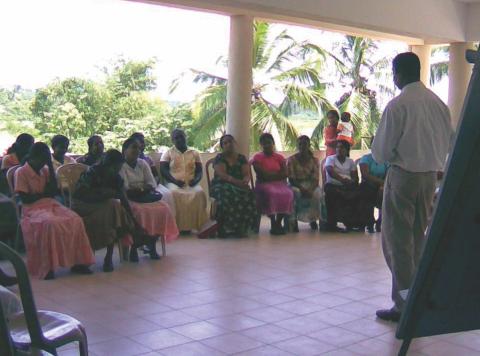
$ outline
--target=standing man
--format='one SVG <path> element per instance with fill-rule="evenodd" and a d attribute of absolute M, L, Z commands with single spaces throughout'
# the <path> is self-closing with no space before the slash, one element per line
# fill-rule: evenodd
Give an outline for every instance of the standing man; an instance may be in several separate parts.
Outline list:
<path fill-rule="evenodd" d="M 384 320 L 399 321 L 405 301 L 398 292 L 410 288 L 422 251 L 424 244 L 429 212 L 432 206 L 437 172 L 443 170 L 453 133 L 448 107 L 430 90 L 420 81 L 420 61 L 414 53 L 406 52 L 396 56 L 393 61 L 394 84 L 401 90 L 400 95 L 390 101 L 386 107 L 372 146 L 373 157 L 378 164 L 387 163 L 391 166 L 388 172 L 384 189 L 382 217 L 382 245 L 385 258 L 392 275 L 392 299 L 395 305 L 390 309 L 376 311 L 377 317 Z"/>

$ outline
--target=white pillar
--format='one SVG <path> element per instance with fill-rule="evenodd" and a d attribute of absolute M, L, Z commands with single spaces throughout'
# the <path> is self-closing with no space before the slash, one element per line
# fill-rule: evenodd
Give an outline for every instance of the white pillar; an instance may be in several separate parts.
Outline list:
<path fill-rule="evenodd" d="M 253 19 L 251 16 L 239 15 L 235 15 L 230 17 L 230 34 L 227 95 L 227 115 L 226 119 L 227 123 L 226 128 L 228 133 L 234 136 L 238 144 L 238 150 L 248 158 L 250 139 L 252 77 L 253 30 Z"/>
<path fill-rule="evenodd" d="M 472 72 L 472 65 L 467 62 L 465 58 L 465 50 L 474 48 L 474 42 L 461 42 L 459 43 L 451 43 L 449 51 L 449 59 L 448 76 L 449 80 L 448 99 L 448 103 L 451 113 L 453 127 L 456 128 L 458 123 L 467 89 Z"/>
<path fill-rule="evenodd" d="M 421 69 L 420 78 L 423 83 L 428 87 L 430 87 L 430 65 L 431 49 L 431 45 L 410 45 L 410 50 L 418 56 L 420 61 Z"/>

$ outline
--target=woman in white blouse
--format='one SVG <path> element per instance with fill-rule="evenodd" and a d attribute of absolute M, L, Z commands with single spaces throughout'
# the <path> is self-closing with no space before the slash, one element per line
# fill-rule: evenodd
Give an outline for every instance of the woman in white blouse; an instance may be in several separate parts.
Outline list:
<path fill-rule="evenodd" d="M 122 147 L 122 151 L 125 161 L 120 171 L 120 175 L 123 180 L 124 186 L 127 196 L 131 202 L 132 211 L 137 220 L 150 236 L 164 236 L 167 241 L 175 239 L 178 235 L 178 229 L 171 209 L 167 203 L 163 201 L 165 196 L 156 190 L 157 185 L 150 168 L 147 162 L 139 158 L 140 152 L 140 147 L 139 142 L 135 139 L 130 138 L 125 141 Z M 156 252 L 151 251 L 151 258 L 158 258 Z M 137 258 L 134 251 L 133 256 L 134 261 L 139 259 Z"/>

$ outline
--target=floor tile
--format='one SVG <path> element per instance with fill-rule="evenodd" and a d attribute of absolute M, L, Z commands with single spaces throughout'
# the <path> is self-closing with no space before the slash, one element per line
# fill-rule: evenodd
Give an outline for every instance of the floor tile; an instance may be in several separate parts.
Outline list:
<path fill-rule="evenodd" d="M 177 333 L 198 341 L 204 339 L 209 338 L 223 334 L 229 332 L 225 329 L 211 323 L 203 321 L 199 321 L 201 322 L 197 322 L 175 327 L 171 329 Z"/>
<path fill-rule="evenodd" d="M 394 337 L 396 325 L 375 319 L 376 309 L 390 307 L 390 275 L 383 258 L 380 235 L 311 233 L 307 225 L 301 224 L 301 233 L 275 237 L 268 235 L 268 222 L 264 221 L 260 234 L 244 239 L 218 239 L 200 240 L 193 236 L 183 236 L 168 246 L 168 257 L 154 263 L 143 256 L 139 264 L 118 263 L 118 254 L 115 250 L 115 272 L 108 274 L 100 272 L 105 251 L 96 252 L 96 273 L 90 276 L 75 276 L 63 270 L 54 281 L 31 280 L 38 306 L 67 313 L 79 319 L 86 328 L 92 356 L 98 356 L 110 352 L 113 356 L 142 354 L 146 356 L 175 355 L 218 355 L 239 353 L 245 355 L 283 355 L 322 354 L 332 356 L 366 355 L 373 356 L 396 355 L 402 343 Z M 409 356 L 479 355 L 480 349 L 480 332 L 476 331 L 415 339 L 410 347 Z M 60 349 L 60 356 L 78 355 L 77 345 L 73 343 Z M 0 268 L 10 269 L 0 260 Z"/>
<path fill-rule="evenodd" d="M 328 327 L 316 332 L 309 334 L 310 337 L 317 339 L 321 341 L 326 342 L 338 347 L 346 347 L 364 340 L 368 338 L 367 336 L 349 331 L 339 327 Z"/>
<path fill-rule="evenodd" d="M 273 307 L 267 307 L 263 308 L 257 309 L 245 312 L 244 314 L 253 318 L 267 323 L 271 323 L 287 319 L 295 316 L 295 314 Z"/>
<path fill-rule="evenodd" d="M 134 338 L 136 342 L 141 344 L 153 350 L 157 350 L 170 347 L 187 343 L 192 341 L 192 339 L 166 329 L 156 331 L 137 335 Z"/>
<path fill-rule="evenodd" d="M 121 339 L 116 339 L 91 345 L 89 348 L 95 355 L 100 356 L 109 356 L 113 355 L 122 356 L 132 356 L 144 354 L 152 350 L 151 349 L 128 339 L 123 338 Z"/>
<path fill-rule="evenodd" d="M 280 321 L 274 324 L 276 325 L 289 330 L 294 331 L 300 334 L 304 335 L 312 333 L 328 327 L 331 326 L 330 325 L 317 319 L 312 318 L 307 315 L 299 316 L 292 318 Z"/>
<path fill-rule="evenodd" d="M 161 350 L 161 355 L 168 356 L 218 356 L 225 355 L 225 353 L 211 348 L 199 342 L 193 342 L 185 344 L 164 349 Z"/>
<path fill-rule="evenodd" d="M 262 347 L 247 351 L 235 354 L 235 356 L 290 356 L 294 354 L 279 349 L 270 345 L 267 345 Z"/>
<path fill-rule="evenodd" d="M 273 324 L 269 324 L 243 331 L 242 334 L 244 335 L 260 341 L 266 344 L 270 344 L 293 338 L 299 336 L 297 332 L 280 327 Z"/>
<path fill-rule="evenodd" d="M 232 331 L 239 331 L 243 330 L 257 327 L 266 324 L 259 320 L 251 318 L 245 315 L 241 314 L 234 314 L 232 315 L 222 316 L 208 320 L 208 322 L 219 326 L 225 329 Z"/>
<path fill-rule="evenodd" d="M 377 320 L 363 319 L 359 319 L 354 321 L 342 324 L 341 327 L 347 330 L 371 337 L 375 337 L 396 330 L 397 324 L 395 323 L 381 321 Z"/>
<path fill-rule="evenodd" d="M 199 319 L 191 315 L 185 313 L 181 311 L 168 311 L 170 312 L 156 313 L 158 314 L 148 315 L 144 317 L 144 318 L 164 328 L 168 328 L 186 324 L 197 321 L 199 321 Z"/>
<path fill-rule="evenodd" d="M 301 336 L 274 344 L 272 345 L 282 350 L 289 352 L 295 355 L 302 356 L 318 355 L 324 353 L 335 350 L 334 346 L 306 336 Z"/>
<path fill-rule="evenodd" d="M 202 343 L 217 350 L 224 352 L 228 354 L 237 353 L 257 348 L 264 344 L 259 341 L 240 334 L 232 333 L 231 334 L 227 334 L 208 339 L 202 341 Z"/>

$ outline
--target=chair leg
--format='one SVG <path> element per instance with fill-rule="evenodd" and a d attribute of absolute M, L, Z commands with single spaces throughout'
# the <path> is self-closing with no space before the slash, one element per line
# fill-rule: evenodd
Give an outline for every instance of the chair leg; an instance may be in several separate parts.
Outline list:
<path fill-rule="evenodd" d="M 82 337 L 79 341 L 79 355 L 82 356 L 88 356 L 88 341 L 87 336 L 85 330 L 82 330 Z"/>
<path fill-rule="evenodd" d="M 162 251 L 162 256 L 165 257 L 166 255 L 166 240 L 165 236 L 160 236 Z"/>
<path fill-rule="evenodd" d="M 18 253 L 20 250 L 20 246 L 22 239 L 23 238 L 20 224 L 17 225 L 17 226 L 15 238 L 14 248 Z"/>

